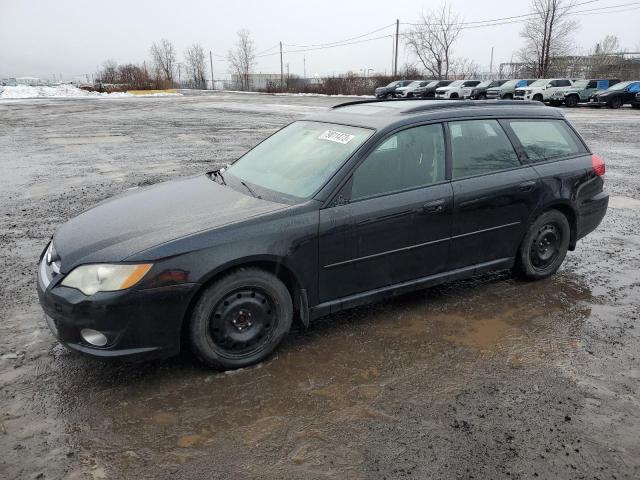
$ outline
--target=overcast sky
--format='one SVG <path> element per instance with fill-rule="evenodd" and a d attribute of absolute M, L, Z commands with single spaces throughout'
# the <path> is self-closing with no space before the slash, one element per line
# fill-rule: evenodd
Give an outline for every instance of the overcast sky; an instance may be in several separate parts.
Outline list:
<path fill-rule="evenodd" d="M 421 12 L 437 3 L 414 0 L 322 0 L 285 0 L 137 1 L 108 0 L 104 2 L 56 0 L 0 0 L 0 77 L 29 76 L 49 77 L 62 74 L 65 79 L 95 71 L 105 59 L 111 58 L 120 63 L 140 63 L 148 58 L 149 47 L 153 41 L 165 37 L 174 43 L 181 62 L 184 49 L 193 42 L 200 42 L 204 48 L 224 57 L 234 42 L 237 30 L 245 28 L 250 30 L 259 53 L 281 42 L 286 44 L 305 45 L 333 42 L 360 35 L 394 23 L 397 17 L 402 22 L 417 22 Z M 386 37 L 372 42 L 300 53 L 286 53 L 284 61 L 293 73 L 302 75 L 305 56 L 307 75 L 340 73 L 350 70 L 373 69 L 380 72 L 391 71 L 392 38 Z M 470 58 L 488 70 L 491 48 L 495 47 L 494 66 L 509 59 L 522 44 L 519 34 L 521 23 L 464 30 L 455 47 L 455 55 Z M 586 51 L 607 34 L 616 34 L 625 49 L 640 50 L 640 2 L 633 6 L 621 7 L 622 12 L 576 16 L 582 26 L 575 36 L 576 44 Z M 450 0 L 453 7 L 467 22 L 520 15 L 528 11 L 528 0 L 492 0 L 474 1 Z M 279 55 L 259 57 L 255 72 L 279 72 Z M 228 65 L 224 58 L 214 57 L 215 78 L 228 75 Z M 633 0 L 601 0 L 577 8 L 584 9 L 629 3 Z M 414 61 L 403 46 L 400 50 L 399 65 Z M 370 36 L 392 35 L 395 26 Z M 297 48 L 285 46 L 285 52 Z M 410 28 L 401 24 L 401 31 Z"/>

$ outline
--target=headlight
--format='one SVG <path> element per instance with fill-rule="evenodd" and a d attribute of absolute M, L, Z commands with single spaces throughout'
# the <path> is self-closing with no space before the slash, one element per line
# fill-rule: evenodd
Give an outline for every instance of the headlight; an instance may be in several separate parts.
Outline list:
<path fill-rule="evenodd" d="M 152 264 L 92 264 L 76 267 L 61 283 L 61 285 L 77 289 L 86 295 L 92 295 L 101 291 L 114 291 L 126 289 L 134 285 L 143 278 L 146 273 L 151 269 Z"/>

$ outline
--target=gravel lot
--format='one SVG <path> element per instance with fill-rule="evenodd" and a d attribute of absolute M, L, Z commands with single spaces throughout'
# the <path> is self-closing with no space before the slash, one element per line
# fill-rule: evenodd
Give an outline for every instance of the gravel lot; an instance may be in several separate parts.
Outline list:
<path fill-rule="evenodd" d="M 188 355 L 145 364 L 105 363 L 72 354 L 56 343 L 44 324 L 35 291 L 35 263 L 55 227 L 92 204 L 129 188 L 205 171 L 229 161 L 290 120 L 343 100 L 326 98 L 217 93 L 170 98 L 66 99 L 0 101 L 0 364 L 0 478 L 108 479 L 226 478 L 578 478 L 601 479 L 640 478 L 640 136 L 640 110 L 567 110 L 567 115 L 597 153 L 607 160 L 607 189 L 612 196 L 609 212 L 599 229 L 577 245 L 556 277 L 530 284 L 499 273 L 455 283 L 321 319 L 306 331 L 294 330 L 274 357 L 253 368 L 224 374 L 208 371 Z"/>

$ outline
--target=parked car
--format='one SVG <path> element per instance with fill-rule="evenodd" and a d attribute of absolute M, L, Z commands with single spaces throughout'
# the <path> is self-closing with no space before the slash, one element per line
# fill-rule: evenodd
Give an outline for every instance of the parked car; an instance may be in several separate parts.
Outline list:
<path fill-rule="evenodd" d="M 0 84 L 3 86 L 17 86 L 17 82 L 16 78 L 3 78 Z"/>
<path fill-rule="evenodd" d="M 435 94 L 435 99 L 459 99 L 463 98 L 464 92 L 464 87 L 473 87 L 477 86 L 481 82 L 478 80 L 457 80 L 444 87 L 440 87 L 436 89 Z"/>
<path fill-rule="evenodd" d="M 493 87 L 499 87 L 508 81 L 506 80 L 488 80 L 480 83 L 474 87 L 465 87 L 463 90 L 463 98 L 468 99 L 478 100 L 482 100 L 487 99 L 487 94 L 488 88 Z"/>
<path fill-rule="evenodd" d="M 412 98 L 416 96 L 415 92 L 417 91 L 422 92 L 427 85 L 432 82 L 429 80 L 421 80 L 419 81 L 415 81 L 405 87 L 401 87 L 396 90 L 396 96 L 404 98 Z"/>
<path fill-rule="evenodd" d="M 637 93 L 635 97 L 635 100 L 633 104 L 632 105 L 633 108 L 640 108 L 640 93 Z"/>
<path fill-rule="evenodd" d="M 564 104 L 568 107 L 575 107 L 580 103 L 587 102 L 591 95 L 601 90 L 605 90 L 611 86 L 621 81 L 618 79 L 590 79 L 588 80 L 578 80 L 570 87 L 558 89 L 551 95 L 550 104 L 554 106 L 559 106 Z"/>
<path fill-rule="evenodd" d="M 375 88 L 375 94 L 376 98 L 395 98 L 397 89 L 403 87 L 407 86 L 414 81 L 412 80 L 400 80 L 389 83 L 387 86 Z"/>
<path fill-rule="evenodd" d="M 440 87 L 444 87 L 449 85 L 454 81 L 450 80 L 433 80 L 424 87 L 420 87 L 414 90 L 414 96 L 424 98 L 435 98 L 435 91 Z"/>
<path fill-rule="evenodd" d="M 516 88 L 522 88 L 528 86 L 536 80 L 530 79 L 513 79 L 508 81 L 497 87 L 491 87 L 487 89 L 487 99 L 505 99 L 509 100 L 514 98 Z"/>
<path fill-rule="evenodd" d="M 569 79 L 539 79 L 530 84 L 528 87 L 515 89 L 515 99 L 530 100 L 544 102 L 550 101 L 552 96 L 557 90 L 573 86 L 573 80 Z"/>
<path fill-rule="evenodd" d="M 628 81 L 618 83 L 604 91 L 593 94 L 589 99 L 589 104 L 593 106 L 606 106 L 609 108 L 617 109 L 626 104 L 633 104 L 636 99 L 636 94 L 640 92 L 640 81 Z"/>
<path fill-rule="evenodd" d="M 529 102 L 389 101 L 349 102 L 288 125 L 253 148 L 227 168 L 134 190 L 98 204 L 59 227 L 38 259 L 37 292 L 51 331 L 68 348 L 98 357 L 176 355 L 184 339 L 200 360 L 217 369 L 245 367 L 269 356 L 287 334 L 295 315 L 305 326 L 311 319 L 402 293 L 487 272 L 512 268 L 528 279 L 542 279 L 554 275 L 575 243 L 598 226 L 606 212 L 609 197 L 603 190 L 604 161 L 592 153 L 560 111 Z"/>

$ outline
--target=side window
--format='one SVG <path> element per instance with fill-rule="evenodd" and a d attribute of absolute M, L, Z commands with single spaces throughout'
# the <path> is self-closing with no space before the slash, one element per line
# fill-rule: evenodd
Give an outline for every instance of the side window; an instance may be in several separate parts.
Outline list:
<path fill-rule="evenodd" d="M 589 89 L 593 89 L 597 88 L 598 84 L 598 82 L 594 80 L 593 80 L 588 83 L 586 88 Z"/>
<path fill-rule="evenodd" d="M 445 180 L 445 147 L 443 129 L 441 123 L 410 128 L 397 133 L 388 138 L 373 151 L 369 155 L 353 174 L 351 200 L 355 200 L 416 187 L 424 186 Z"/>
<path fill-rule="evenodd" d="M 564 121 L 558 120 L 508 120 L 509 125 L 522 145 L 529 159 L 535 162 L 543 161 L 552 158 L 571 155 L 575 154 L 586 153 L 585 148 L 576 136 L 574 132 L 568 127 Z"/>
<path fill-rule="evenodd" d="M 560 80 L 557 82 L 559 87 L 568 87 L 572 85 L 570 80 Z"/>
<path fill-rule="evenodd" d="M 452 148 L 452 178 L 454 179 L 493 172 L 516 167 L 521 165 L 513 147 L 504 131 L 496 120 L 472 120 L 468 121 L 454 122 L 449 123 Z"/>
<path fill-rule="evenodd" d="M 556 80 L 552 80 L 554 81 L 550 81 L 548 84 L 549 87 L 557 87 L 559 86 L 559 82 Z"/>
<path fill-rule="evenodd" d="M 633 83 L 628 87 L 628 91 L 631 93 L 636 93 L 640 92 L 640 83 Z"/>

